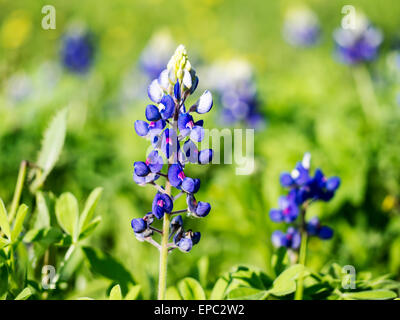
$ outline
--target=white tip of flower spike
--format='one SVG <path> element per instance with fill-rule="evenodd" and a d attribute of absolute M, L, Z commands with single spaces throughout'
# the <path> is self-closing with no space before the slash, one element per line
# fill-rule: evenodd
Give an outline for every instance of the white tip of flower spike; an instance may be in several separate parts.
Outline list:
<path fill-rule="evenodd" d="M 202 114 L 206 113 L 210 111 L 213 105 L 213 100 L 212 95 L 210 91 L 206 90 L 199 99 L 197 105 L 196 111 L 197 113 Z"/>
<path fill-rule="evenodd" d="M 302 161 L 302 165 L 306 170 L 310 169 L 311 161 L 311 154 L 310 152 L 306 152 L 303 157 Z"/>
<path fill-rule="evenodd" d="M 148 95 L 151 100 L 156 103 L 159 103 L 161 100 L 164 94 L 162 89 L 159 84 L 157 79 L 156 79 L 152 81 L 148 88 Z"/>
<path fill-rule="evenodd" d="M 169 61 L 167 65 L 167 67 L 168 71 L 173 74 L 171 76 L 170 74 L 170 79 L 175 78 L 182 82 L 184 75 L 184 71 L 190 71 L 191 69 L 191 65 L 189 61 L 188 60 L 187 52 L 184 46 L 185 45 L 180 44 L 176 49 L 174 54 Z"/>

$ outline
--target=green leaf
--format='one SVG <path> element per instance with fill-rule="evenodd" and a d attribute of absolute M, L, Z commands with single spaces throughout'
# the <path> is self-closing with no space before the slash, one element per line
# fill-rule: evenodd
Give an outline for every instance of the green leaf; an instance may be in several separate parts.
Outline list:
<path fill-rule="evenodd" d="M 125 295 L 125 300 L 137 300 L 139 296 L 141 290 L 141 286 L 139 285 L 135 285 L 130 288 L 126 296 Z"/>
<path fill-rule="evenodd" d="M 289 261 L 288 262 L 287 249 L 284 247 L 280 247 L 273 256 L 272 259 L 273 260 L 272 262 L 274 270 L 276 275 L 279 275 L 285 268 Z"/>
<path fill-rule="evenodd" d="M 90 223 L 93 217 L 94 212 L 103 190 L 103 188 L 99 187 L 95 189 L 91 192 L 91 193 L 86 201 L 84 209 L 80 217 L 79 226 L 80 233 L 82 233 L 87 227 Z"/>
<path fill-rule="evenodd" d="M 94 218 L 81 232 L 79 236 L 79 240 L 81 240 L 91 235 L 96 228 L 100 223 L 102 219 L 99 215 L 98 217 Z"/>
<path fill-rule="evenodd" d="M 180 294 L 184 300 L 205 300 L 205 294 L 203 289 L 199 282 L 193 278 L 187 277 L 182 280 L 178 283 L 178 287 Z"/>
<path fill-rule="evenodd" d="M 110 294 L 110 300 L 122 300 L 122 296 L 121 289 L 120 285 L 116 285 L 111 289 Z"/>
<path fill-rule="evenodd" d="M 28 287 L 24 289 L 17 295 L 18 296 L 14 299 L 17 300 L 24 300 L 28 299 L 32 294 L 33 296 L 33 291 Z"/>
<path fill-rule="evenodd" d="M 182 298 L 179 293 L 179 292 L 176 287 L 168 287 L 166 291 L 166 299 L 169 300 L 182 300 Z"/>
<path fill-rule="evenodd" d="M 25 235 L 23 239 L 24 242 L 28 243 L 39 242 L 48 245 L 59 242 L 63 237 L 63 233 L 62 233 L 61 229 L 60 229 L 56 227 L 49 227 L 51 228 L 36 229 L 32 229 L 28 231 Z"/>
<path fill-rule="evenodd" d="M 9 240 L 6 239 L 2 237 L 0 237 L 0 249 L 1 249 L 6 246 L 10 244 Z"/>
<path fill-rule="evenodd" d="M 42 146 L 38 157 L 37 164 L 42 170 L 41 174 L 37 175 L 37 176 L 31 187 L 31 191 L 35 191 L 42 186 L 47 177 L 55 165 L 61 153 L 64 143 L 66 133 L 67 125 L 67 110 L 66 108 L 59 111 L 53 119 L 44 134 L 42 142 Z"/>
<path fill-rule="evenodd" d="M 77 239 L 78 231 L 78 226 L 79 212 L 78 203 L 75 197 L 71 193 L 67 192 L 62 194 L 57 200 L 55 209 L 56 213 L 57 220 L 59 224 L 65 232 L 72 236 L 75 241 Z"/>
<path fill-rule="evenodd" d="M 225 296 L 225 292 L 230 282 L 223 278 L 219 278 L 216 282 L 213 288 L 210 296 L 210 300 L 223 300 L 224 296 Z"/>
<path fill-rule="evenodd" d="M 207 256 L 204 256 L 200 258 L 197 264 L 199 276 L 199 279 L 202 286 L 205 287 L 207 284 L 207 278 L 209 267 L 209 260 Z"/>
<path fill-rule="evenodd" d="M 364 291 L 347 293 L 343 293 L 341 297 L 346 299 L 353 300 L 384 300 L 393 299 L 397 297 L 397 295 L 395 292 L 388 290 L 371 290 L 369 291 Z"/>
<path fill-rule="evenodd" d="M 228 299 L 235 300 L 263 300 L 268 296 L 269 292 L 265 290 L 261 290 L 253 288 L 244 287 L 240 287 L 230 291 L 228 295 Z"/>
<path fill-rule="evenodd" d="M 2 264 L 4 265 L 0 266 L 0 296 L 2 296 L 7 292 L 8 288 L 8 271 L 7 266 L 6 264 Z"/>
<path fill-rule="evenodd" d="M 304 279 L 308 274 L 308 272 L 304 270 L 304 265 L 297 264 L 290 267 L 283 272 L 274 280 L 272 288 L 268 291 L 275 296 L 282 296 L 290 294 L 296 291 L 296 284 L 295 280 L 296 280 L 302 271 Z"/>
<path fill-rule="evenodd" d="M 97 273 L 109 279 L 114 280 L 121 285 L 125 285 L 129 283 L 135 284 L 131 274 L 125 268 L 122 264 L 109 255 L 97 249 L 88 247 L 81 247 L 86 256 L 89 262 L 93 272 Z"/>
<path fill-rule="evenodd" d="M 14 242 L 16 241 L 18 237 L 22 230 L 24 221 L 27 213 L 28 212 L 28 208 L 25 204 L 21 204 L 18 209 L 16 217 L 15 222 L 13 229 L 11 233 L 11 241 Z"/>
<path fill-rule="evenodd" d="M 50 227 L 50 215 L 45 197 L 41 191 L 36 192 L 36 197 L 37 213 L 35 219 L 34 227 L 39 229 L 47 227 Z"/>
<path fill-rule="evenodd" d="M 3 233 L 6 235 L 9 240 L 11 240 L 11 236 L 10 227 L 7 214 L 7 211 L 4 204 L 2 199 L 0 197 L 0 227 Z"/>
<path fill-rule="evenodd" d="M 250 269 L 250 268 L 242 266 L 240 266 L 237 271 L 231 273 L 231 276 L 233 280 L 241 286 L 257 288 L 262 290 L 265 288 L 262 280 L 260 279 L 259 274 L 260 274 L 259 270 Z"/>

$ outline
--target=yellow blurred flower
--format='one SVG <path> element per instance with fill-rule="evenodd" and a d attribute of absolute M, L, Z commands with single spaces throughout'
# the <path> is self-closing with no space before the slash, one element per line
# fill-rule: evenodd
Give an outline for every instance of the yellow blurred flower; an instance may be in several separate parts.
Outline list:
<path fill-rule="evenodd" d="M 396 203 L 396 198 L 394 196 L 388 195 L 384 198 L 384 199 L 382 203 L 382 210 L 387 212 L 391 210 L 395 207 Z"/>
<path fill-rule="evenodd" d="M 19 47 L 25 42 L 31 31 L 32 24 L 31 20 L 29 16 L 26 12 L 22 11 L 14 11 L 3 23 L 1 30 L 1 41 L 4 48 L 10 48 L 14 49 Z"/>

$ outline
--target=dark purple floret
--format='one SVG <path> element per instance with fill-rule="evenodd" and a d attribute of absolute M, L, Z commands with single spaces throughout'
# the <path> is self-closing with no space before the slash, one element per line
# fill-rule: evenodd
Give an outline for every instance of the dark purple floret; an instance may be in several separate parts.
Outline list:
<path fill-rule="evenodd" d="M 76 32 L 78 33 L 71 33 L 67 34 L 63 37 L 63 41 L 62 45 L 61 54 L 62 63 L 69 71 L 77 73 L 86 73 L 92 65 L 94 57 L 94 43 L 92 35 L 89 32 L 83 33 Z"/>
<path fill-rule="evenodd" d="M 140 233 L 147 229 L 147 224 L 142 218 L 138 218 L 136 219 L 132 219 L 131 224 L 132 227 L 135 233 Z"/>
<path fill-rule="evenodd" d="M 170 196 L 166 194 L 159 193 L 158 192 L 154 198 L 152 206 L 152 213 L 158 218 L 156 219 L 161 219 L 164 215 L 165 213 L 169 213 L 172 211 L 173 207 L 173 202 Z"/>

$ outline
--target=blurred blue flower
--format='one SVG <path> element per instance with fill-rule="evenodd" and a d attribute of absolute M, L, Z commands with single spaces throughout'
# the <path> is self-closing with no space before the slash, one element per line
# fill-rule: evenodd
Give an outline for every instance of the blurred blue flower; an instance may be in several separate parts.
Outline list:
<path fill-rule="evenodd" d="M 298 47 L 309 47 L 315 45 L 318 41 L 320 37 L 320 27 L 318 19 L 314 12 L 313 12 L 307 8 L 293 8 L 287 12 L 284 23 L 283 28 L 283 36 L 287 43 L 293 46 Z"/>
<path fill-rule="evenodd" d="M 370 23 L 364 15 L 357 15 L 355 22 L 355 27 L 346 29 L 339 28 L 334 31 L 333 35 L 336 45 L 336 53 L 340 61 L 346 64 L 352 65 L 355 64 L 370 61 L 376 58 L 380 46 L 383 40 L 383 36 L 381 32 Z"/>
<path fill-rule="evenodd" d="M 293 227 L 289 227 L 286 233 L 281 232 L 283 231 L 278 230 L 274 232 L 273 233 L 271 238 L 272 242 L 275 247 L 285 247 L 290 249 L 297 250 L 300 246 L 301 240 L 301 236 L 299 231 Z"/>
<path fill-rule="evenodd" d="M 306 211 L 311 203 L 318 200 L 327 201 L 331 200 L 340 185 L 340 178 L 335 176 L 327 178 L 319 168 L 315 170 L 314 177 L 310 173 L 310 167 L 311 157 L 310 153 L 305 153 L 302 161 L 297 163 L 294 169 L 290 172 L 283 172 L 280 176 L 280 182 L 282 186 L 289 189 L 288 194 L 279 198 L 279 204 L 277 209 L 271 209 L 269 214 L 272 221 L 277 222 L 284 222 L 290 224 L 295 224 L 299 216 L 301 217 L 300 226 L 301 230 L 305 230 L 310 236 L 317 236 L 322 239 L 330 239 L 333 235 L 333 230 L 326 226 L 321 226 L 317 218 L 312 219 L 306 223 L 305 220 Z M 299 248 L 300 238 L 300 234 L 297 229 L 289 228 L 287 234 L 277 231 L 273 233 L 272 240 L 275 245 L 295 249 Z"/>
<path fill-rule="evenodd" d="M 142 51 L 139 58 L 139 66 L 141 71 L 146 74 L 149 79 L 153 79 L 158 77 L 160 73 L 164 70 L 170 58 L 174 51 L 175 44 L 169 32 L 165 30 L 161 30 L 153 34 L 145 48 Z"/>
<path fill-rule="evenodd" d="M 259 110 L 260 105 L 257 93 L 252 67 L 246 60 L 231 60 L 230 61 L 218 62 L 212 65 L 205 67 L 201 72 L 204 76 L 206 84 L 217 92 L 220 98 L 220 103 L 221 107 L 220 114 L 220 120 L 223 125 L 234 125 L 239 123 L 243 123 L 250 128 L 259 129 L 264 128 L 266 123 L 264 115 Z M 206 103 L 204 105 L 210 105 Z"/>
<path fill-rule="evenodd" d="M 79 73 L 86 73 L 90 68 L 93 62 L 94 58 L 95 49 L 94 44 L 94 40 L 92 34 L 88 31 L 83 31 L 81 30 L 77 31 L 73 30 L 65 34 L 62 39 L 61 58 L 63 64 L 65 68 L 72 72 Z"/>
<path fill-rule="evenodd" d="M 308 235 L 313 236 L 317 236 L 322 239 L 324 240 L 329 239 L 333 237 L 333 231 L 330 227 L 321 225 L 318 218 L 314 217 L 308 221 L 306 225 L 306 228 Z"/>

